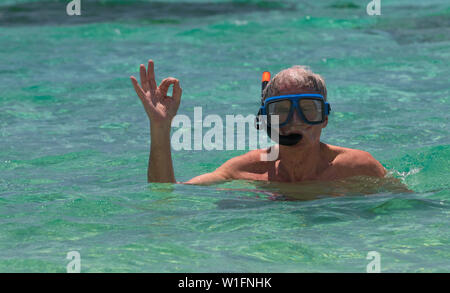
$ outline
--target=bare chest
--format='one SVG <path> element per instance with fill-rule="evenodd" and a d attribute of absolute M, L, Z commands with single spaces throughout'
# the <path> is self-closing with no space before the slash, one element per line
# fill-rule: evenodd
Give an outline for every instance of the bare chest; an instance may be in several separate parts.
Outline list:
<path fill-rule="evenodd" d="M 344 169 L 331 163 L 329 165 L 324 167 L 317 173 L 309 173 L 304 171 L 296 176 L 295 172 L 290 172 L 284 171 L 276 166 L 270 166 L 261 170 L 261 167 L 254 170 L 250 170 L 236 174 L 235 173 L 236 179 L 264 181 L 289 182 L 297 182 L 318 180 L 321 181 L 329 181 L 345 178 L 347 175 Z"/>

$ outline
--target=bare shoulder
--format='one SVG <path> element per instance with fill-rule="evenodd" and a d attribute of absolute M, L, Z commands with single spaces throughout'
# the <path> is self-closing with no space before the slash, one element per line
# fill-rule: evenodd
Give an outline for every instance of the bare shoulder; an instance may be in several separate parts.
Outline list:
<path fill-rule="evenodd" d="M 268 162 L 261 161 L 261 155 L 267 154 L 267 149 L 258 149 L 256 150 L 252 150 L 242 155 L 231 158 L 218 168 L 221 172 L 227 173 L 230 178 L 236 179 L 240 179 L 244 178 L 253 177 L 257 174 L 262 174 L 267 172 L 267 166 Z"/>
<path fill-rule="evenodd" d="M 333 162 L 333 165 L 342 171 L 345 176 L 355 176 L 362 175 L 380 177 L 384 177 L 386 173 L 386 170 L 379 161 L 376 160 L 369 152 L 361 150 L 334 146 L 329 147 L 333 149 L 338 153 Z"/>
<path fill-rule="evenodd" d="M 259 150 L 254 150 L 240 156 L 231 158 L 214 171 L 197 176 L 183 183 L 186 184 L 210 184 L 232 179 L 260 179 L 252 170 L 252 166 L 258 165 L 259 155 L 260 154 Z"/>

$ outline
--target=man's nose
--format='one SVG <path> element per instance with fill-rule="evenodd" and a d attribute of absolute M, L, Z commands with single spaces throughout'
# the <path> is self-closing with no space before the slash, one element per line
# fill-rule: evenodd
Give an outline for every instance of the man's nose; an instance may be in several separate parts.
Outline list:
<path fill-rule="evenodd" d="M 298 109 L 294 109 L 294 111 L 292 119 L 292 124 L 295 125 L 300 125 L 304 124 L 304 122 L 301 118 L 298 112 Z"/>

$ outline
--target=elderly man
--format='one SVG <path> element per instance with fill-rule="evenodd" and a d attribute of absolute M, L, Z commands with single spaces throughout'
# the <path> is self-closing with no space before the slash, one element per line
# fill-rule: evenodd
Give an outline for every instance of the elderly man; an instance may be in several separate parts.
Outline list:
<path fill-rule="evenodd" d="M 262 160 L 263 155 L 268 155 L 269 149 L 258 149 L 230 159 L 213 172 L 195 177 L 184 183 L 193 184 L 204 184 L 235 179 L 287 182 L 297 182 L 309 180 L 319 180 L 326 181 L 361 175 L 379 177 L 384 177 L 386 173 L 385 168 L 367 152 L 359 150 L 325 144 L 320 141 L 321 131 L 327 126 L 329 107 L 326 101 L 327 93 L 325 83 L 322 77 L 301 66 L 295 66 L 280 72 L 269 81 L 263 92 L 263 98 L 261 110 L 267 115 L 275 114 L 279 117 L 277 126 L 279 130 L 278 158 L 273 161 Z M 141 86 L 135 77 L 131 76 L 132 83 L 145 109 L 150 121 L 151 145 L 148 167 L 148 182 L 175 182 L 171 156 L 170 137 L 171 122 L 177 111 L 180 103 L 182 92 L 179 81 L 171 77 L 164 79 L 158 87 L 155 81 L 154 66 L 153 60 L 149 60 L 147 71 L 144 65 L 140 66 Z M 173 84 L 173 96 L 167 96 L 169 86 Z"/>

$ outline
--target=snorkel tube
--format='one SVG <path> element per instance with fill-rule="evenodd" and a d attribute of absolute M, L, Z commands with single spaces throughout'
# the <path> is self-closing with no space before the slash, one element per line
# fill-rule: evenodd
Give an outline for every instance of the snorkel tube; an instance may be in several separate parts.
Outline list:
<path fill-rule="evenodd" d="M 280 135 L 282 134 L 278 133 L 278 140 L 274 138 L 272 138 L 271 133 L 272 133 L 271 128 L 267 123 L 266 123 L 268 136 L 274 141 L 282 145 L 288 146 L 292 146 L 296 144 L 302 139 L 302 135 L 300 134 Z M 270 72 L 266 71 L 264 71 L 262 77 L 261 102 L 261 106 L 264 105 L 263 96 L 264 89 L 265 89 L 271 78 L 271 76 Z M 260 109 L 258 113 L 256 116 L 255 122 L 255 126 L 258 130 L 262 129 L 262 125 L 261 124 L 266 122 L 263 119 L 260 119 L 261 114 L 261 110 Z"/>

